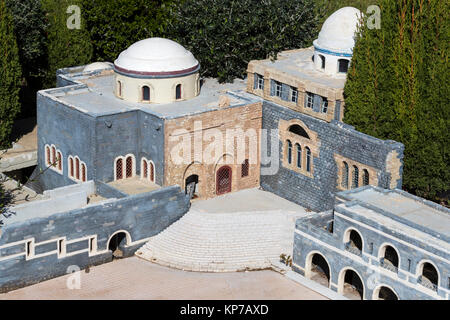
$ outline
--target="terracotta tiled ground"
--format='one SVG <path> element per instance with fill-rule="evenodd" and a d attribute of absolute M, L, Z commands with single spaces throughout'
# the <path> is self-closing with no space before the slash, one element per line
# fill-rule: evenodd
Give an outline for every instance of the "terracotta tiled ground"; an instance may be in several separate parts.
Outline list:
<path fill-rule="evenodd" d="M 262 271 L 231 273 L 201 273 L 180 271 L 153 264 L 138 258 L 133 257 L 91 268 L 89 273 L 81 272 L 81 290 L 68 290 L 66 284 L 68 276 L 59 277 L 39 284 L 0 295 L 0 299 L 175 299 L 286 299 L 305 300 L 318 299 L 322 300 L 326 298 L 311 290 L 296 283 L 273 271 L 266 270 Z"/>

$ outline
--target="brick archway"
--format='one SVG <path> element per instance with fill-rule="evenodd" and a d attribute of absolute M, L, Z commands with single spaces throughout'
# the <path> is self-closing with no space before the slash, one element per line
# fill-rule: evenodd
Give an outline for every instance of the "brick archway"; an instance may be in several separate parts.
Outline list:
<path fill-rule="evenodd" d="M 232 171 L 231 167 L 227 166 L 223 166 L 217 170 L 216 177 L 216 194 L 219 195 L 231 192 L 232 188 Z"/>

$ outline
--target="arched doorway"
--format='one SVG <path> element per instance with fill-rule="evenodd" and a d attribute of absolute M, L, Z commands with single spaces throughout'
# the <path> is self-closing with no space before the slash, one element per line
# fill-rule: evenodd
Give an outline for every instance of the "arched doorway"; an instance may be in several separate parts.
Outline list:
<path fill-rule="evenodd" d="M 384 268 L 396 273 L 398 272 L 399 261 L 399 257 L 397 252 L 393 247 L 389 245 L 386 245 L 380 249 L 380 265 Z"/>
<path fill-rule="evenodd" d="M 125 232 L 118 232 L 111 237 L 108 243 L 108 250 L 112 252 L 112 258 L 114 259 L 118 259 L 123 258 L 123 252 L 121 249 L 127 242 L 127 236 Z"/>
<path fill-rule="evenodd" d="M 363 300 L 364 294 L 364 286 L 362 280 L 359 275 L 353 269 L 348 269 L 340 273 L 339 282 L 339 293 L 352 300 Z"/>
<path fill-rule="evenodd" d="M 217 171 L 216 176 L 216 194 L 219 195 L 231 192 L 232 182 L 232 169 L 228 166 L 223 166 Z"/>
<path fill-rule="evenodd" d="M 363 246 L 363 241 L 361 236 L 357 230 L 353 229 L 349 229 L 345 234 L 344 238 L 345 248 L 348 251 L 352 252 L 353 254 L 360 255 L 362 254 Z"/>
<path fill-rule="evenodd" d="M 191 175 L 185 179 L 185 193 L 189 195 L 191 199 L 196 198 L 200 195 L 198 195 L 198 190 L 199 176 L 195 174 Z"/>
<path fill-rule="evenodd" d="M 420 267 L 419 272 L 420 270 L 420 275 L 418 279 L 419 284 L 425 287 L 434 291 L 438 291 L 439 279 L 439 274 L 437 270 L 434 265 L 428 262 L 424 262 Z"/>
<path fill-rule="evenodd" d="M 309 255 L 307 259 L 306 266 L 307 271 L 306 274 L 306 278 L 310 279 L 326 287 L 329 287 L 330 281 L 330 270 L 329 265 L 325 258 L 320 254 L 318 253 L 314 253 Z"/>
<path fill-rule="evenodd" d="M 394 291 L 390 288 L 386 286 L 380 286 L 374 291 L 373 300 L 399 300 L 398 297 Z"/>

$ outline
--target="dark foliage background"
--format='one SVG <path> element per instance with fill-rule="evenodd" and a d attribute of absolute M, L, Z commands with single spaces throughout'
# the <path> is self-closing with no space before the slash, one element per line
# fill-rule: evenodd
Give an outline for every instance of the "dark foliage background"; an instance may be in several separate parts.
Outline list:
<path fill-rule="evenodd" d="M 355 126 L 358 130 L 383 139 L 391 139 L 402 142 L 405 146 L 404 171 L 404 188 L 408 191 L 429 199 L 448 205 L 450 189 L 450 156 L 449 152 L 450 138 L 449 73 L 449 43 L 450 27 L 448 19 L 450 3 L 446 1 L 417 0 L 401 1 L 381 0 L 381 30 L 362 28 L 359 34 L 345 90 L 346 111 L 344 121 Z"/>
<path fill-rule="evenodd" d="M 319 20 L 315 10 L 315 0 L 309 0 L 185 0 L 182 4 L 174 8 L 172 12 L 174 18 L 169 25 L 168 34 L 191 51 L 202 64 L 202 72 L 204 76 L 215 77 L 222 82 L 244 77 L 248 62 L 254 59 L 264 59 L 270 57 L 276 57 L 278 51 L 309 46 L 314 37 Z"/>

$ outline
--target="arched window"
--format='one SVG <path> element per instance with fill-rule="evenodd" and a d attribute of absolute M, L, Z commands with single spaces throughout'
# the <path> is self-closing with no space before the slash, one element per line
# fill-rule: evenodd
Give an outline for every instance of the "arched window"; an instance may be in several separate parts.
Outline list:
<path fill-rule="evenodd" d="M 118 158 L 116 162 L 116 180 L 123 179 L 123 162 L 122 158 Z"/>
<path fill-rule="evenodd" d="M 126 159 L 126 178 L 129 178 L 133 176 L 133 158 L 130 156 L 129 155 Z"/>
<path fill-rule="evenodd" d="M 364 169 L 363 172 L 363 186 L 369 185 L 370 181 L 369 173 L 367 169 Z"/>
<path fill-rule="evenodd" d="M 150 180 L 153 182 L 155 182 L 155 170 L 153 162 L 149 162 L 149 166 Z"/>
<path fill-rule="evenodd" d="M 182 98 L 182 85 L 180 84 L 179 83 L 176 87 L 176 100 L 178 100 Z"/>
<path fill-rule="evenodd" d="M 389 245 L 385 245 L 387 246 L 382 247 L 380 253 L 380 265 L 384 268 L 389 270 L 393 272 L 397 272 L 398 271 L 399 261 L 399 257 L 396 250 L 391 246 Z"/>
<path fill-rule="evenodd" d="M 323 55 L 319 55 L 319 56 L 321 60 L 321 69 L 325 69 L 325 65 L 326 61 L 325 57 Z"/>
<path fill-rule="evenodd" d="M 52 166 L 56 166 L 56 149 L 53 145 L 52 147 L 52 151 L 51 162 Z"/>
<path fill-rule="evenodd" d="M 118 81 L 117 84 L 118 87 L 117 88 L 118 96 L 121 97 L 122 97 L 122 82 L 120 81 Z"/>
<path fill-rule="evenodd" d="M 439 282 L 439 275 L 436 268 L 432 264 L 428 262 L 425 262 L 420 266 L 421 270 L 420 275 L 418 279 L 419 284 L 428 288 L 434 291 L 437 291 Z"/>
<path fill-rule="evenodd" d="M 80 178 L 80 162 L 78 158 L 75 158 L 75 170 L 76 174 L 75 177 L 78 181 Z"/>
<path fill-rule="evenodd" d="M 50 149 L 50 147 L 48 146 L 46 146 L 46 163 L 48 166 L 51 165 Z"/>
<path fill-rule="evenodd" d="M 61 152 L 57 152 L 57 166 L 58 170 L 60 170 L 61 172 L 62 168 L 62 156 Z"/>
<path fill-rule="evenodd" d="M 150 101 L 150 88 L 147 86 L 143 86 L 142 89 L 142 100 L 145 101 Z"/>
<path fill-rule="evenodd" d="M 72 157 L 70 157 L 69 160 L 69 173 L 70 177 L 72 177 L 73 179 L 74 175 L 74 161 Z"/>
<path fill-rule="evenodd" d="M 310 147 L 306 147 L 306 170 L 307 172 L 311 172 L 311 152 L 309 148 Z"/>
<path fill-rule="evenodd" d="M 348 189 L 349 181 L 349 167 L 348 165 L 344 160 L 343 164 L 342 181 L 342 187 L 346 189 Z"/>
<path fill-rule="evenodd" d="M 84 183 L 86 180 L 86 166 L 83 162 L 83 164 L 81 164 L 81 179 Z"/>
<path fill-rule="evenodd" d="M 145 179 L 149 178 L 148 177 L 148 165 L 146 160 L 144 159 L 142 159 L 142 165 L 141 163 L 142 173 L 142 177 Z"/>
<path fill-rule="evenodd" d="M 352 188 L 358 188 L 359 186 L 359 170 L 357 166 L 353 166 L 353 171 L 352 184 Z"/>
<path fill-rule="evenodd" d="M 349 229 L 344 236 L 345 249 L 357 255 L 361 255 L 363 248 L 363 243 L 360 233 L 353 229 Z"/>
<path fill-rule="evenodd" d="M 349 60 L 345 59 L 339 59 L 338 62 L 338 72 L 341 73 L 346 73 L 348 72 L 349 64 Z"/>
<path fill-rule="evenodd" d="M 374 291 L 374 300 L 398 300 L 398 296 L 396 294 L 392 289 L 385 286 L 381 286 L 381 287 Z"/>
<path fill-rule="evenodd" d="M 244 159 L 246 160 L 242 163 L 241 168 L 241 177 L 247 177 L 249 174 L 249 161 L 248 159 Z"/>
<path fill-rule="evenodd" d="M 292 162 L 292 143 L 289 139 L 287 142 L 288 146 L 287 155 L 288 164 L 291 164 Z"/>
<path fill-rule="evenodd" d="M 302 166 L 302 150 L 300 144 L 296 144 L 297 161 L 297 168 L 301 168 Z"/>
<path fill-rule="evenodd" d="M 289 132 L 293 133 L 302 137 L 304 137 L 308 139 L 310 139 L 310 138 L 305 129 L 300 126 L 301 125 L 294 124 L 289 127 Z"/>

